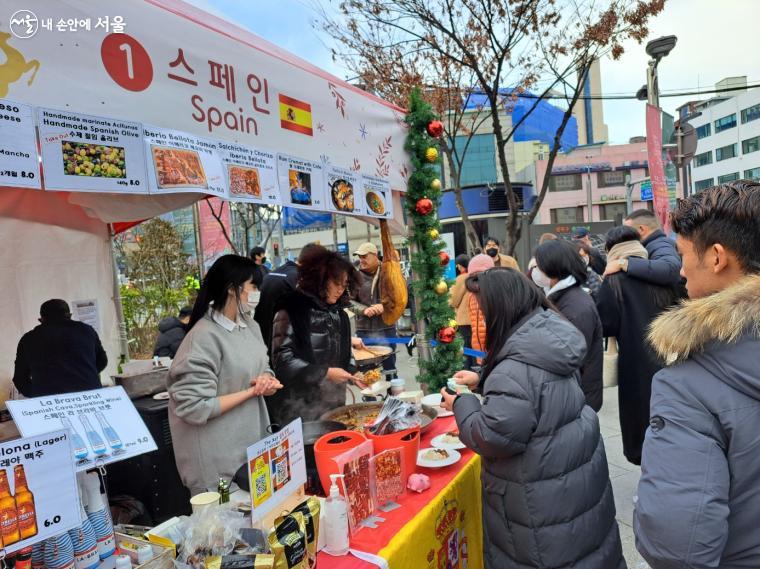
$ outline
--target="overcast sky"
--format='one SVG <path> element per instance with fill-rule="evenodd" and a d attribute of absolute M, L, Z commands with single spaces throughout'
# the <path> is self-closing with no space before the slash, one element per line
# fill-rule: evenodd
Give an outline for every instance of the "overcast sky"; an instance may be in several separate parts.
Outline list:
<path fill-rule="evenodd" d="M 650 38 L 673 34 L 678 37 L 677 47 L 659 64 L 661 92 L 710 88 L 718 81 L 729 76 L 746 75 L 749 82 L 760 83 L 760 52 L 757 47 L 758 27 L 760 20 L 760 0 L 667 0 L 665 9 L 650 25 Z M 189 0 L 193 4 L 244 27 L 276 44 L 340 77 L 346 77 L 346 70 L 333 62 L 324 38 L 313 29 L 314 14 L 311 0 Z M 643 46 L 630 41 L 622 58 L 618 61 L 602 60 L 602 94 L 634 94 L 645 82 L 647 58 Z M 604 101 L 605 122 L 609 125 L 610 143 L 626 143 L 631 136 L 644 135 L 644 103 L 634 100 Z M 701 97 L 663 98 L 660 102 L 664 110 L 673 114 L 680 104 Z"/>

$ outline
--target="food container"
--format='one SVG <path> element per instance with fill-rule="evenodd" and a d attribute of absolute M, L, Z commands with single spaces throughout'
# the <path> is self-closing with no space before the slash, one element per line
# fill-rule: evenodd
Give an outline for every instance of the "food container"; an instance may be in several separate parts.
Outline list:
<path fill-rule="evenodd" d="M 206 492 L 195 495 L 190 500 L 193 513 L 197 513 L 210 506 L 218 505 L 220 500 L 220 494 L 217 492 Z"/>
<path fill-rule="evenodd" d="M 416 470 L 417 454 L 419 450 L 420 436 L 420 427 L 416 427 L 399 432 L 383 435 L 373 435 L 368 429 L 364 432 L 368 439 L 372 440 L 374 444 L 374 451 L 376 454 L 391 449 L 401 448 L 404 456 L 404 463 L 406 466 L 407 476 L 413 474 Z"/>
<path fill-rule="evenodd" d="M 336 463 L 333 458 L 364 443 L 367 439 L 362 433 L 348 430 L 344 430 L 326 434 L 319 438 L 314 445 L 314 456 L 320 481 L 322 488 L 330 488 L 331 483 L 330 478 L 330 474 L 339 474 L 340 472 Z"/>
<path fill-rule="evenodd" d="M 153 543 L 124 533 L 116 532 L 115 536 L 117 544 L 121 547 L 125 546 L 135 548 L 139 548 L 148 547 L 152 549 L 152 558 L 143 563 L 135 565 L 133 569 L 174 569 L 174 549 L 169 547 Z"/>
<path fill-rule="evenodd" d="M 128 375 L 124 374 L 112 376 L 115 384 L 123 387 L 130 399 L 137 399 L 153 395 L 166 390 L 166 384 L 169 372 L 168 368 L 164 368 Z"/>
<path fill-rule="evenodd" d="M 397 396 L 405 391 L 405 379 L 392 379 L 390 382 L 390 394 L 393 396 Z"/>

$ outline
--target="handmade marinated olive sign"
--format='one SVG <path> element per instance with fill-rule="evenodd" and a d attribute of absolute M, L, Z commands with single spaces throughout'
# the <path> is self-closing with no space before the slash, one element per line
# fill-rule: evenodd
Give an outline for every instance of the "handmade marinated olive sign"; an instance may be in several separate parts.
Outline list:
<path fill-rule="evenodd" d="M 7 406 L 20 432 L 26 437 L 64 428 L 70 433 L 72 454 L 76 461 L 76 470 L 81 471 L 133 457 L 157 449 L 154 440 L 122 386 L 21 400 L 8 401 Z"/>
<path fill-rule="evenodd" d="M 45 188 L 51 190 L 111 192 L 147 194 L 145 161 L 143 152 L 142 125 L 137 122 L 75 113 L 51 109 L 39 108 L 38 113 L 41 152 L 45 176 Z"/>
<path fill-rule="evenodd" d="M 27 547 L 53 536 L 61 534 L 80 525 L 79 500 L 74 463 L 70 445 L 71 437 L 67 431 L 58 430 L 41 435 L 0 443 L 0 535 L 2 546 L 6 555 Z"/>
<path fill-rule="evenodd" d="M 276 155 L 268 151 L 226 142 L 218 142 L 218 151 L 227 169 L 227 182 L 230 200 L 277 205 L 280 201 L 277 183 Z"/>
<path fill-rule="evenodd" d="M 5 99 L 0 99 L 0 186 L 11 186 L 40 189 L 41 185 L 37 152 L 33 107 Z"/>
<path fill-rule="evenodd" d="M 247 449 L 248 468 L 250 477 L 250 492 L 254 515 L 261 519 L 305 484 L 307 479 L 306 473 L 302 421 L 298 418 L 278 432 L 259 441 Z"/>

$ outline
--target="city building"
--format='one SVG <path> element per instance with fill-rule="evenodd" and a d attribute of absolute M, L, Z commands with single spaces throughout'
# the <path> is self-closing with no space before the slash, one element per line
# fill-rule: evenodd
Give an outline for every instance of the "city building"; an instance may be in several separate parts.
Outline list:
<path fill-rule="evenodd" d="M 534 223 L 542 224 L 613 221 L 626 215 L 626 175 L 633 184 L 633 209 L 648 207 L 648 202 L 641 200 L 640 181 L 648 177 L 647 149 L 645 141 L 621 145 L 611 145 L 601 144 L 577 147 L 571 151 L 557 156 L 552 168 L 548 190 Z M 520 173 L 519 179 L 533 184 L 535 193 L 539 193 L 548 165 L 548 160 L 542 159 Z M 589 187 L 590 191 L 592 217 L 589 217 Z"/>
<path fill-rule="evenodd" d="M 697 148 L 690 166 L 691 192 L 697 192 L 715 185 L 743 178 L 747 179 L 760 180 L 760 88 L 747 90 L 746 77 L 725 79 L 715 87 L 737 87 L 727 96 L 723 94 L 705 101 L 688 103 L 679 109 L 680 117 L 685 118 L 701 112 L 701 115 L 689 119 L 689 123 L 695 127 L 698 139 Z"/>
<path fill-rule="evenodd" d="M 592 95 L 597 96 L 602 94 L 600 64 L 598 59 L 594 61 L 584 83 L 582 97 L 577 103 L 572 114 L 577 119 L 578 137 L 578 145 L 586 145 L 604 143 L 609 141 L 608 126 L 604 123 L 603 102 L 600 98 L 591 99 Z"/>

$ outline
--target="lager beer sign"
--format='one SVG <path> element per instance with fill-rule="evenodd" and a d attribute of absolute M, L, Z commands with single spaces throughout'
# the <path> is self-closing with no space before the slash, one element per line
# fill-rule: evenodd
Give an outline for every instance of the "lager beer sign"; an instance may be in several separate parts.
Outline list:
<path fill-rule="evenodd" d="M 79 498 L 69 433 L 61 429 L 47 434 L 0 443 L 0 539 L 6 555 L 31 546 L 36 543 L 63 533 L 80 525 L 79 514 Z"/>

